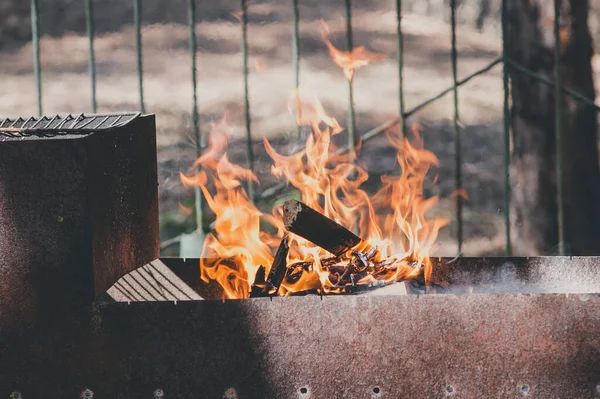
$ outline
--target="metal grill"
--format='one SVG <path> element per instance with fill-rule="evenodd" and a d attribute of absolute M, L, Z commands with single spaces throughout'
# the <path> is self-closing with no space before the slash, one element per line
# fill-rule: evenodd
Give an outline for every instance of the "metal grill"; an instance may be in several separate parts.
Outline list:
<path fill-rule="evenodd" d="M 123 127 L 131 122 L 141 115 L 140 113 L 104 114 L 87 115 L 82 113 L 77 115 L 68 114 L 63 116 L 57 115 L 52 117 L 44 116 L 36 118 L 36 117 L 9 119 L 0 120 L 0 137 L 17 138 L 24 138 L 33 136 L 38 137 L 51 137 L 67 135 L 89 134 L 95 131 L 111 129 Z"/>

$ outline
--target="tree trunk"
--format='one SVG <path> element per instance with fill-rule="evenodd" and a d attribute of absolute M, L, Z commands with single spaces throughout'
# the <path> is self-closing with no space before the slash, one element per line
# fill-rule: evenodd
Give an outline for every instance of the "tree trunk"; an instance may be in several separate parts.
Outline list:
<path fill-rule="evenodd" d="M 513 177 L 512 186 L 516 251 L 529 255 L 556 253 L 558 241 L 555 120 L 555 93 L 553 87 L 530 78 L 512 68 L 510 72 L 512 100 L 511 121 L 513 144 Z M 600 254 L 600 174 L 597 141 L 597 116 L 594 108 L 564 94 L 562 112 L 563 186 L 565 233 L 565 246 L 568 254 L 577 255 Z M 552 0 L 508 0 L 509 33 L 509 56 L 512 61 L 548 79 L 554 80 L 554 14 Z M 591 64 L 592 42 L 587 23 L 588 2 L 584 0 L 564 0 L 561 5 L 561 72 L 562 85 L 591 99 L 595 98 Z"/>

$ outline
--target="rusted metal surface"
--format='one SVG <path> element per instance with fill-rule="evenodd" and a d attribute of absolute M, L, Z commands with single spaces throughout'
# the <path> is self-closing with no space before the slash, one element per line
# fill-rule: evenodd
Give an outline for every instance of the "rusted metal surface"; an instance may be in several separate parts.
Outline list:
<path fill-rule="evenodd" d="M 469 292 L 478 293 L 600 293 L 600 256 L 585 257 L 553 256 L 545 257 L 494 257 L 482 258 L 472 257 L 460 258 L 451 263 L 449 258 L 439 258 L 433 259 L 433 268 L 432 281 L 443 289 L 437 289 L 441 293 L 465 293 Z"/>
<path fill-rule="evenodd" d="M 123 398 L 150 398 L 156 390 L 162 390 L 164 397 L 181 398 L 446 398 L 487 398 L 510 397 L 557 398 L 595 398 L 600 380 L 600 294 L 543 294 L 539 295 L 468 295 L 301 297 L 229 301 L 147 302 L 106 304 L 58 326 L 52 324 L 0 342 L 0 398 L 19 390 L 25 398 L 79 397 L 85 388 L 94 392 L 94 397 Z"/>
<path fill-rule="evenodd" d="M 158 257 L 158 206 L 155 125 L 154 116 L 88 116 L 66 118 L 19 119 L 2 128 L 14 125 L 19 130 L 0 138 L 0 276 L 0 330 L 17 332 L 28 327 L 34 328 L 43 318 L 54 319 L 57 324 L 69 313 L 80 307 L 89 306 L 97 296 L 103 294 L 120 277 Z M 89 129 L 100 125 L 99 131 Z"/>

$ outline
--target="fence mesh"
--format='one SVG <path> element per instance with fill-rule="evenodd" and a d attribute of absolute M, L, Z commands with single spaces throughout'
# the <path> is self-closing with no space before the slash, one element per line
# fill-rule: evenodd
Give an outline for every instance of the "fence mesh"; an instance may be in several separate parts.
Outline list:
<path fill-rule="evenodd" d="M 508 29 L 507 0 L 503 0 L 501 5 L 502 55 L 486 66 L 459 80 L 457 74 L 458 57 L 456 37 L 457 29 L 456 12 L 457 0 L 449 0 L 452 79 L 453 85 L 412 108 L 405 111 L 403 74 L 404 40 L 402 25 L 402 0 L 396 0 L 398 85 L 399 112 L 397 117 L 361 135 L 356 133 L 353 79 L 348 79 L 348 146 L 340 149 L 340 153 L 348 152 L 358 141 L 366 142 L 396 125 L 404 127 L 406 119 L 424 107 L 452 92 L 453 98 L 453 123 L 455 158 L 455 183 L 457 191 L 462 188 L 461 128 L 458 97 L 460 86 L 502 64 L 503 93 L 503 147 L 505 250 L 507 255 L 511 255 L 510 206 L 510 121 L 509 98 L 510 90 L 509 73 L 510 69 L 550 86 L 556 91 L 556 142 L 561 142 L 561 132 L 563 108 L 562 96 L 566 95 L 593 107 L 596 111 L 600 110 L 593 100 L 562 86 L 559 70 L 560 60 L 560 0 L 554 0 L 554 32 L 555 42 L 554 51 L 555 73 L 552 81 L 510 60 L 508 56 L 509 40 Z M 197 75 L 196 0 L 188 0 L 189 49 L 192 61 L 191 70 L 193 101 L 192 117 L 197 156 L 202 154 L 203 140 L 199 126 Z M 248 81 L 249 66 L 247 0 L 241 0 L 241 23 L 242 35 L 241 50 L 243 61 L 245 121 L 248 167 L 253 170 L 255 157 L 253 152 Z M 40 52 L 39 0 L 30 0 L 34 76 L 37 93 L 37 114 L 43 116 Z M 136 37 L 136 54 L 140 112 L 145 114 L 143 53 L 142 44 L 142 0 L 133 0 L 133 21 Z M 95 34 L 93 0 L 84 0 L 85 4 L 87 33 L 89 42 L 89 71 L 91 87 L 91 110 L 96 113 L 96 65 L 94 49 Z M 556 146 L 557 189 L 559 248 L 560 255 L 565 254 L 564 229 L 564 203 L 562 194 L 563 180 L 562 173 L 563 159 L 561 146 Z M 298 0 L 291 0 L 293 20 L 292 39 L 292 57 L 295 88 L 300 84 L 300 60 L 299 32 L 300 18 Z M 250 181 L 248 191 L 251 198 L 265 199 L 275 196 L 286 186 L 283 182 L 255 193 Z M 346 39 L 348 51 L 353 50 L 352 9 L 351 0 L 345 0 Z M 456 207 L 457 233 L 456 237 L 458 253 L 462 250 L 463 230 L 462 198 L 457 194 Z M 198 187 L 195 192 L 196 224 L 197 229 L 208 229 L 202 217 L 204 205 L 201 192 Z M 302 133 L 298 126 L 297 135 Z"/>

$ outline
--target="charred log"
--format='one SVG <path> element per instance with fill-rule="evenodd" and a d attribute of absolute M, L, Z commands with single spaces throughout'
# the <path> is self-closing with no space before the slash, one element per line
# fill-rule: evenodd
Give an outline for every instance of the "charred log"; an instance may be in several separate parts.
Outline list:
<path fill-rule="evenodd" d="M 337 256 L 344 254 L 362 241 L 358 236 L 336 222 L 330 219 L 301 202 L 294 200 L 288 200 L 284 205 L 284 225 L 287 230 L 302 237 Z"/>
<path fill-rule="evenodd" d="M 255 276 L 255 280 L 251 288 L 250 297 L 256 297 L 265 296 L 267 291 L 267 284 L 265 279 L 266 273 L 265 267 L 261 265 L 258 269 Z"/>
<path fill-rule="evenodd" d="M 267 289 L 270 295 L 276 295 L 283 280 L 287 269 L 287 256 L 289 251 L 288 236 L 284 236 L 279 246 L 275 255 L 271 269 L 268 277 L 267 284 L 268 288 Z"/>

